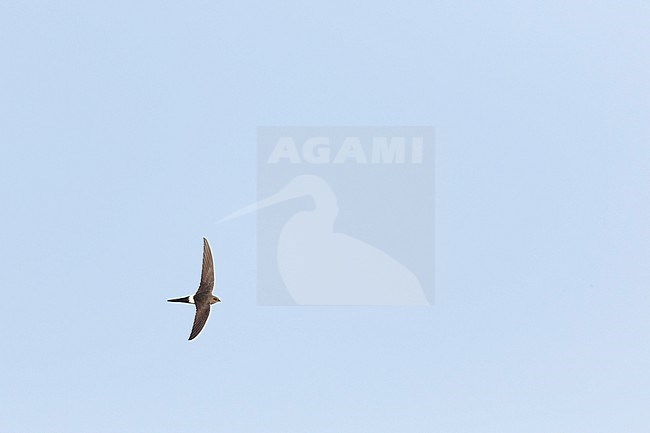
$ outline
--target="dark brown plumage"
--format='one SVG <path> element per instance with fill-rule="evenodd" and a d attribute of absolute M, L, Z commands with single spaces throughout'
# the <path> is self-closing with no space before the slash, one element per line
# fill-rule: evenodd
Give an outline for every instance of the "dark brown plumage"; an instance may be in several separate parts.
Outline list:
<path fill-rule="evenodd" d="M 206 238 L 202 238 L 204 242 L 201 281 L 198 289 L 194 295 L 181 298 L 171 299 L 167 301 L 172 302 L 191 303 L 195 304 L 196 310 L 195 317 L 189 340 L 194 339 L 201 331 L 205 325 L 209 315 L 211 305 L 221 301 L 220 299 L 212 294 L 214 285 L 214 273 L 213 260 L 210 247 Z"/>

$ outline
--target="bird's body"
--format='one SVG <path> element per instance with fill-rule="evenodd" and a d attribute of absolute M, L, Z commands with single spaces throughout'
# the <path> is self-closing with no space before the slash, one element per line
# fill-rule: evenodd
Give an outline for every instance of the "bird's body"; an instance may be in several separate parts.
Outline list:
<path fill-rule="evenodd" d="M 210 311 L 210 306 L 221 301 L 220 299 L 212 294 L 214 285 L 214 269 L 211 251 L 207 239 L 203 238 L 204 244 L 201 280 L 199 287 L 196 294 L 180 298 L 169 299 L 168 302 L 174 302 L 194 304 L 196 308 L 196 312 L 193 326 L 190 335 L 189 340 L 194 339 L 202 330 L 208 318 Z"/>

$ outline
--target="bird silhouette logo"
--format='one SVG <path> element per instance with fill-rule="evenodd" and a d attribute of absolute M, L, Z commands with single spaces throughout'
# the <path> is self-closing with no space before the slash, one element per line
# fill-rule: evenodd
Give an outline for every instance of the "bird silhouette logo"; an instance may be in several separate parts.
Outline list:
<path fill-rule="evenodd" d="M 280 275 L 288 292 L 298 305 L 429 305 L 419 280 L 413 272 L 386 252 L 347 234 L 336 232 L 334 226 L 338 213 L 337 196 L 324 178 L 314 175 L 301 175 L 293 178 L 286 186 L 276 193 L 229 215 L 218 222 L 223 222 L 297 198 L 305 196 L 311 197 L 315 204 L 314 209 L 297 212 L 288 219 L 281 230 L 277 247 L 277 263 Z"/>

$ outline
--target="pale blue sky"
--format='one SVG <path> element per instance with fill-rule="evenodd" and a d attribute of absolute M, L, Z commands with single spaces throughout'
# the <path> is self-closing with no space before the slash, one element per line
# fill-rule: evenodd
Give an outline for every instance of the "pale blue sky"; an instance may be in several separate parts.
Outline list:
<path fill-rule="evenodd" d="M 650 35 L 648 2 L 340 2 L 243 2 L 223 6 L 215 2 L 51 1 L 7 1 L 0 3 L 0 287 L 1 291 L 0 431 L 5 432 L 390 432 L 647 432 L 650 397 L 650 265 L 650 169 Z M 436 129 L 436 294 L 433 308 L 256 307 L 255 218 L 249 217 L 221 227 L 216 220 L 255 199 L 255 138 L 257 125 L 433 125 Z M 165 303 L 166 298 L 191 293 L 198 282 L 202 235 L 211 239 L 217 268 L 217 293 L 222 299 L 202 335 L 191 344 L 186 341 L 193 314 L 190 307 Z"/>

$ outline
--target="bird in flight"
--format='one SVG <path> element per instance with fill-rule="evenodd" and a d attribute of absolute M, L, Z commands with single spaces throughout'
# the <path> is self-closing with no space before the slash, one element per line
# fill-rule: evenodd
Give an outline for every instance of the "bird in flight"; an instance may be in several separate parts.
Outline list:
<path fill-rule="evenodd" d="M 220 302 L 220 299 L 212 294 L 214 283 L 214 271 L 212 253 L 207 239 L 203 238 L 204 244 L 202 270 L 201 279 L 199 287 L 195 294 L 181 298 L 169 299 L 168 302 L 176 302 L 194 304 L 196 308 L 195 320 L 188 340 L 194 339 L 202 330 L 209 316 L 211 305 Z"/>

